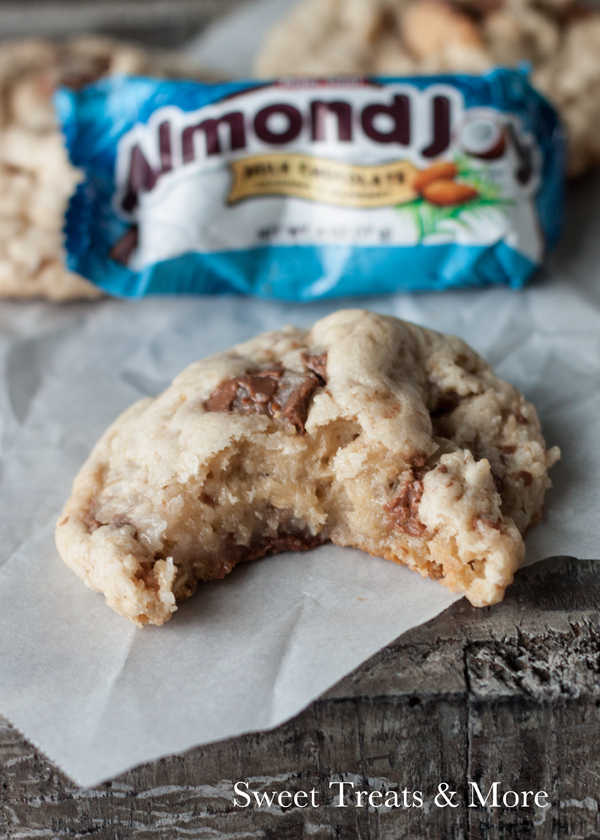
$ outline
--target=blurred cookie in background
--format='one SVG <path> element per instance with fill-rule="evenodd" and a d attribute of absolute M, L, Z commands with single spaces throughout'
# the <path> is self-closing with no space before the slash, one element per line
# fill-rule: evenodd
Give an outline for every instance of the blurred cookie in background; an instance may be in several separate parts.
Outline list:
<path fill-rule="evenodd" d="M 0 297 L 44 297 L 55 300 L 97 297 L 102 294 L 97 287 L 65 267 L 64 220 L 69 200 L 83 176 L 70 162 L 56 118 L 53 103 L 53 93 L 59 84 L 76 89 L 106 76 L 122 73 L 171 77 L 197 78 L 206 76 L 197 66 L 172 53 L 146 50 L 135 46 L 100 37 L 81 37 L 61 44 L 35 39 L 3 43 L 0 47 Z"/>
<path fill-rule="evenodd" d="M 568 0 L 440 0 L 302 0 L 266 37 L 255 65 L 256 73 L 262 77 L 358 74 L 402 75 L 447 72 L 481 73 L 497 65 L 514 66 L 527 61 L 532 65 L 531 83 L 559 109 L 566 129 L 569 147 L 569 175 L 575 178 L 600 162 L 600 136 L 596 129 L 600 116 L 600 12 Z"/>

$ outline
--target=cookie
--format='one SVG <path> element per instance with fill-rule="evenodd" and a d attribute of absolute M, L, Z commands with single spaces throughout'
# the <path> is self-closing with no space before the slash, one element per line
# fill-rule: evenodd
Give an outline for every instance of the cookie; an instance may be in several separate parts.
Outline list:
<path fill-rule="evenodd" d="M 152 53 L 104 38 L 80 38 L 59 46 L 41 39 L 0 44 L 0 297 L 44 297 L 55 300 L 99 297 L 101 293 L 97 287 L 65 267 L 64 231 L 65 215 L 69 201 L 83 176 L 70 162 L 54 111 L 52 97 L 58 84 L 76 88 L 107 75 L 119 73 L 190 76 L 199 74 L 177 57 Z"/>
<path fill-rule="evenodd" d="M 569 174 L 576 177 L 600 162 L 600 138 L 596 129 L 600 116 L 600 12 L 568 0 L 426 0 L 301 0 L 288 17 L 274 27 L 266 39 L 256 63 L 257 75 L 269 77 L 356 74 L 405 75 L 456 71 L 479 74 L 495 66 L 515 66 L 525 61 L 533 66 L 532 82 L 557 108 L 565 125 L 569 146 Z"/>
<path fill-rule="evenodd" d="M 535 410 L 514 387 L 496 377 L 489 366 L 461 340 L 363 310 L 340 310 L 305 330 L 292 327 L 268 333 L 185 369 L 162 395 L 136 403 L 107 430 L 76 478 L 72 494 L 57 524 L 56 538 L 61 557 L 89 587 L 103 593 L 112 609 L 139 625 L 165 623 L 179 602 L 193 593 L 199 582 L 223 578 L 240 562 L 283 551 L 309 549 L 329 541 L 393 560 L 436 580 L 480 606 L 500 601 L 524 555 L 522 533 L 541 518 L 549 468 L 560 457 L 557 448 L 546 451 Z"/>

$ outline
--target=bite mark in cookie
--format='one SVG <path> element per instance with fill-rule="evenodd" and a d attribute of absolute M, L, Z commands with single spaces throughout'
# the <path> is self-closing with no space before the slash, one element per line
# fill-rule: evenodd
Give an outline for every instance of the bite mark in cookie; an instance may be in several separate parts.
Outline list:
<path fill-rule="evenodd" d="M 111 607 L 137 624 L 162 624 L 201 581 L 222 578 L 239 563 L 282 551 L 310 549 L 329 541 L 391 559 L 466 595 L 477 606 L 499 601 L 525 553 L 521 534 L 541 516 L 550 467 L 560 455 L 556 449 L 547 453 L 533 407 L 460 340 L 370 312 L 349 309 L 335 313 L 307 330 L 291 328 L 262 336 L 187 368 L 160 397 L 135 404 L 106 432 L 83 467 L 57 527 L 57 543 L 63 559 L 91 587 L 104 593 Z"/>

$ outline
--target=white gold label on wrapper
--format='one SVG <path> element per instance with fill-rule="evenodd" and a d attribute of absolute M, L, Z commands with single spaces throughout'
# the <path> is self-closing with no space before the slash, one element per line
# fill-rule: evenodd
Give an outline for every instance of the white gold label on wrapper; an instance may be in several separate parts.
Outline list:
<path fill-rule="evenodd" d="M 539 183 L 540 156 L 533 138 L 525 132 L 517 117 L 488 107 L 466 108 L 463 92 L 449 84 L 430 84 L 422 89 L 408 83 L 380 84 L 350 81 L 337 83 L 298 83 L 267 85 L 247 90 L 192 112 L 171 105 L 155 111 L 146 124 L 138 123 L 120 139 L 117 150 L 115 210 L 137 227 L 135 246 L 127 255 L 127 263 L 135 269 L 192 252 L 215 253 L 272 245 L 409 245 L 452 242 L 482 245 L 502 240 L 532 261 L 539 261 L 544 248 L 533 199 Z"/>

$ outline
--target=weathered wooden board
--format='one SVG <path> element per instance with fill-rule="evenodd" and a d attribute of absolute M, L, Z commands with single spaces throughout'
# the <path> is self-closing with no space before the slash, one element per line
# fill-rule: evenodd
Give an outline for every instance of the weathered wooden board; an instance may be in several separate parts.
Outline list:
<path fill-rule="evenodd" d="M 78 790 L 4 720 L 0 724 L 0 838 L 22 839 L 95 837 L 99 840 L 139 840 L 187 838 L 254 840 L 410 840 L 484 840 L 572 838 L 600 840 L 600 616 L 600 562 L 559 558 L 521 571 L 503 604 L 477 611 L 462 601 L 430 623 L 402 636 L 287 724 L 270 732 L 249 735 L 148 764 L 94 790 Z M 331 782 L 354 781 L 357 790 L 423 791 L 424 808 L 339 808 Z M 241 780 L 259 792 L 315 790 L 319 808 L 235 808 L 233 785 Z M 496 780 L 504 791 L 545 790 L 549 795 L 549 808 L 469 808 L 469 782 L 476 782 L 485 793 Z M 458 807 L 437 808 L 432 800 L 442 782 L 449 784 Z"/>

